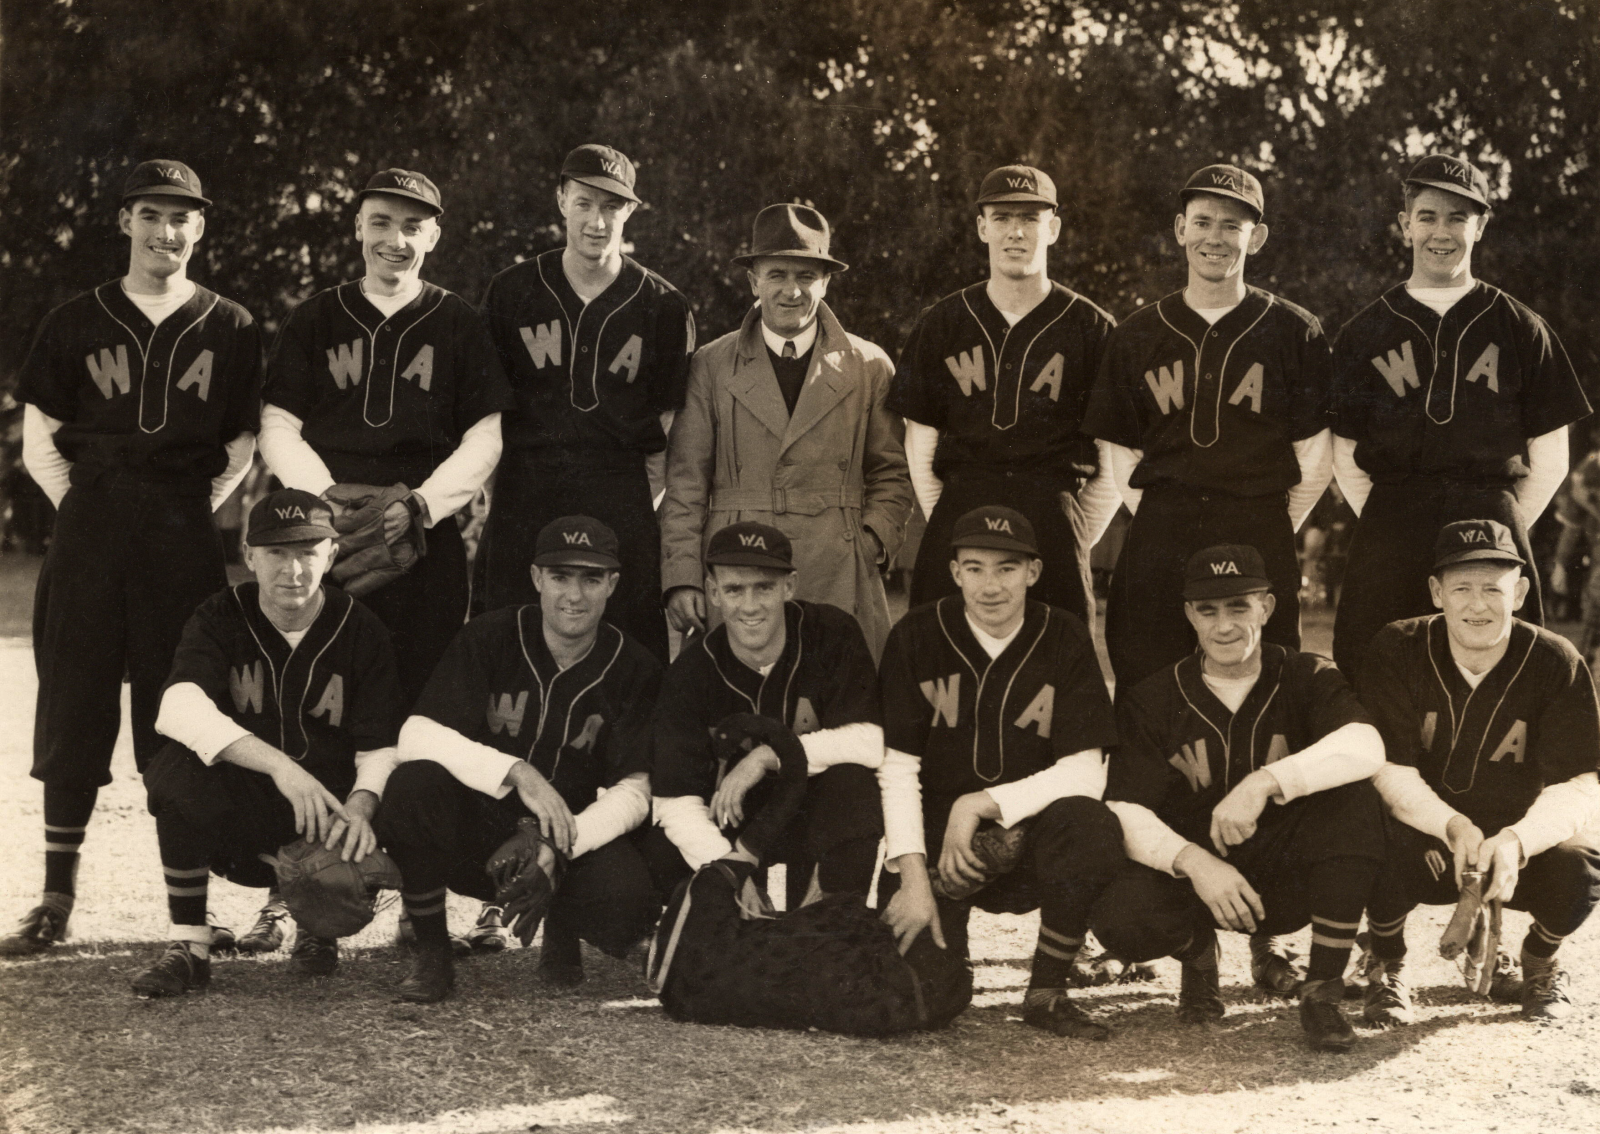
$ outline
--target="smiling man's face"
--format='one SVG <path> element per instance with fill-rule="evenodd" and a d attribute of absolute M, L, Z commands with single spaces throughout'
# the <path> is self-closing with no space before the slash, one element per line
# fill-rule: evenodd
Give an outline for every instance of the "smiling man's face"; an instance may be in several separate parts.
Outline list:
<path fill-rule="evenodd" d="M 1509 638 L 1516 610 L 1522 606 L 1531 585 L 1517 564 L 1493 560 L 1481 560 L 1447 567 L 1428 581 L 1434 605 L 1443 611 L 1452 645 L 1470 654 L 1495 650 Z"/>

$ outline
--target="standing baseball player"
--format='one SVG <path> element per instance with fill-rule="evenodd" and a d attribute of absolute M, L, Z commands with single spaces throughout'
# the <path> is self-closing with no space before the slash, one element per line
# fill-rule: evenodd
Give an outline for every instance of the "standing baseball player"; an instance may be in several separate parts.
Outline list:
<path fill-rule="evenodd" d="M 200 603 L 227 582 L 221 543 L 212 516 L 250 467 L 258 421 L 262 347 L 259 329 L 244 309 L 187 279 L 187 265 L 205 230 L 206 197 L 193 170 L 178 161 L 156 160 L 138 164 L 125 182 L 118 224 L 131 243 L 127 274 L 53 309 L 41 325 L 18 379 L 15 397 L 24 404 L 24 462 L 59 512 L 35 596 L 33 639 L 38 679 L 32 775 L 44 783 L 45 875 L 42 900 L 0 944 L 3 957 L 36 954 L 65 938 L 74 902 L 79 851 L 100 787 L 110 782 L 111 755 L 120 725 L 120 687 L 125 675 L 131 686 L 131 718 L 136 766 L 142 773 L 161 744 L 154 727 L 162 688 L 186 621 Z"/>
<path fill-rule="evenodd" d="M 1047 174 L 1029 165 L 996 168 L 983 179 L 976 203 L 978 238 L 988 247 L 989 278 L 944 298 L 923 313 L 902 350 L 887 406 L 907 419 L 905 444 L 912 482 L 928 522 L 913 574 L 910 602 L 913 607 L 956 593 L 946 559 L 955 520 L 975 507 L 1004 501 L 1027 515 L 1039 537 L 1044 573 L 1032 592 L 1035 599 L 1062 608 L 1090 624 L 1095 610 L 1088 554 L 1117 511 L 1118 502 L 1109 464 L 1079 429 L 1113 319 L 1090 301 L 1049 278 L 1047 255 L 1060 236 L 1056 186 Z"/>
<path fill-rule="evenodd" d="M 1121 823 L 1128 864 L 1095 900 L 1089 924 L 1108 949 L 1131 961 L 1173 955 L 1183 964 L 1178 1009 L 1182 1021 L 1204 1024 L 1224 1016 L 1218 973 L 1218 927 L 1259 935 L 1292 933 L 1311 923 L 1311 954 L 1304 984 L 1272 986 L 1263 981 L 1263 957 L 1252 957 L 1257 983 L 1286 996 L 1298 991 L 1301 1025 L 1312 1048 L 1344 1052 L 1356 1038 L 1340 1007 L 1345 967 L 1383 856 L 1384 821 L 1380 799 L 1367 780 L 1383 764 L 1383 743 L 1342 675 L 1326 659 L 1263 641 L 1275 601 L 1263 556 L 1250 546 L 1222 545 L 1198 551 L 1187 564 L 1182 602 L 1200 649 L 1118 697 L 1119 748 L 1112 758 L 1105 798 Z"/>
<path fill-rule="evenodd" d="M 1472 257 L 1490 215 L 1486 173 L 1465 160 L 1434 153 L 1417 162 L 1406 179 L 1399 229 L 1412 254 L 1412 275 L 1368 306 L 1340 331 L 1335 347 L 1334 466 L 1342 491 L 1357 515 L 1335 627 L 1334 656 L 1342 671 L 1360 675 L 1370 640 L 1390 621 L 1426 615 L 1433 609 L 1426 586 L 1434 537 L 1445 523 L 1468 518 L 1491 518 L 1509 527 L 1523 560 L 1532 563 L 1527 534 L 1565 477 L 1568 465 L 1567 426 L 1589 414 L 1590 406 L 1561 342 L 1543 319 L 1499 289 L 1473 277 Z M 1525 619 L 1539 625 L 1543 619 L 1538 575 L 1529 571 Z"/>
<path fill-rule="evenodd" d="M 883 762 L 883 736 L 874 689 L 874 665 L 859 624 L 839 608 L 793 598 L 799 588 L 790 538 L 773 526 L 743 520 L 717 530 L 706 547 L 707 597 L 721 624 L 686 646 L 666 673 L 653 726 L 654 823 L 649 845 L 658 888 L 669 895 L 677 882 L 707 862 L 728 855 L 743 828 L 777 791 L 779 760 L 771 746 L 758 746 L 730 767 L 714 756 L 710 730 L 730 714 L 753 713 L 782 723 L 798 736 L 806 752 L 810 776 L 800 808 L 765 859 L 786 864 L 787 909 L 792 910 L 821 894 L 858 893 L 865 900 L 876 866 L 883 819 L 874 772 Z"/>
<path fill-rule="evenodd" d="M 1577 600 L 1582 620 L 1582 628 L 1576 644 L 1586 663 L 1593 667 L 1600 654 L 1600 452 L 1590 451 L 1579 463 L 1568 480 L 1566 492 L 1558 492 L 1555 502 L 1561 530 L 1550 574 L 1551 589 L 1556 593 Z M 1587 560 L 1587 566 L 1580 576 L 1583 580 L 1581 595 L 1572 594 L 1573 568 Z"/>
<path fill-rule="evenodd" d="M 1587 919 L 1600 897 L 1600 712 L 1590 669 L 1568 640 L 1515 617 L 1532 589 L 1523 552 L 1509 526 L 1492 519 L 1473 519 L 1449 523 L 1438 533 L 1428 586 L 1438 614 L 1391 623 L 1372 640 L 1358 686 L 1382 734 L 1389 761 L 1374 780 L 1397 823 L 1391 825 L 1388 863 L 1368 910 L 1371 939 L 1365 1014 L 1375 1024 L 1405 1024 L 1415 1019 L 1404 974 L 1406 917 L 1415 905 L 1456 903 L 1464 869 L 1484 871 L 1482 898 L 1533 914 L 1521 949 L 1521 1013 L 1529 1019 L 1556 1020 L 1569 1015 L 1574 1005 L 1556 951 Z"/>
<path fill-rule="evenodd" d="M 886 835 L 885 914 L 905 951 L 923 930 L 968 962 L 967 923 L 973 906 L 998 914 L 1040 910 L 1040 929 L 1023 1010 L 1023 1023 L 1066 1037 L 1104 1041 L 1111 1032 L 1068 998 L 1071 971 L 1087 932 L 1088 897 L 1106 884 L 1122 862 L 1117 821 L 1100 801 L 1106 782 L 1105 750 L 1117 743 L 1111 705 L 1088 628 L 1074 615 L 1027 597 L 1044 572 L 1032 523 L 1015 509 L 990 504 L 957 517 L 951 531 L 949 568 L 961 593 L 911 610 L 890 633 L 879 677 L 887 751 L 881 776 Z M 976 845 L 991 840 L 1010 844 L 1013 853 L 1002 871 Z"/>
<path fill-rule="evenodd" d="M 1187 261 L 1187 287 L 1137 311 L 1111 332 L 1083 428 L 1110 445 L 1112 468 L 1133 520 L 1112 578 L 1106 618 L 1107 647 L 1119 689 L 1128 689 L 1194 651 L 1196 638 L 1183 611 L 1184 571 L 1190 556 L 1208 546 L 1231 543 L 1255 546 L 1265 559 L 1276 607 L 1266 640 L 1298 649 L 1300 569 L 1293 535 L 1325 489 L 1331 474 L 1331 437 L 1327 425 L 1331 354 L 1319 323 L 1311 313 L 1244 282 L 1246 263 L 1267 241 L 1262 188 L 1255 176 L 1233 165 L 1211 165 L 1196 172 L 1182 189 L 1173 231 Z"/>
<path fill-rule="evenodd" d="M 780 528 L 797 551 L 797 598 L 838 607 L 856 616 L 876 659 L 891 622 L 880 570 L 898 550 L 912 505 L 900 419 L 885 407 L 893 367 L 882 349 L 845 331 L 824 300 L 831 277 L 848 267 L 829 255 L 830 231 L 826 218 L 814 208 L 790 204 L 765 207 L 755 218 L 751 253 L 733 259 L 746 268 L 756 303 L 738 328 L 695 353 L 685 409 L 676 419 L 669 441 L 666 494 L 662 512 L 663 581 L 671 623 L 677 631 L 706 630 L 704 549 L 714 532 L 731 522 L 752 521 Z"/>
<path fill-rule="evenodd" d="M 502 271 L 491 283 L 481 308 L 517 397 L 506 427 L 507 453 L 497 477 L 482 549 L 483 610 L 534 601 L 526 569 L 538 531 L 566 511 L 596 516 L 619 534 L 622 588 L 610 604 L 612 621 L 666 664 L 667 636 L 660 591 L 660 535 L 653 503 L 662 491 L 666 440 L 674 414 L 682 407 L 695 334 L 689 302 L 670 283 L 622 253 L 624 225 L 639 204 L 632 161 L 612 147 L 589 144 L 571 151 L 562 166 L 556 200 L 565 224 L 566 244 Z"/>
<path fill-rule="evenodd" d="M 650 931 L 661 908 L 647 865 L 631 834 L 649 816 L 650 719 L 662 673 L 654 656 L 603 617 L 619 585 L 619 538 L 592 516 L 555 519 L 539 533 L 530 569 L 539 603 L 493 611 L 473 619 L 453 642 L 401 732 L 400 759 L 377 820 L 377 834 L 402 871 L 404 904 L 414 927 L 418 952 L 414 968 L 398 989 L 403 1000 L 432 1003 L 448 996 L 454 984 L 453 955 L 445 918 L 446 889 L 486 899 L 496 897 L 496 882 L 486 870 L 544 874 L 556 883 L 545 926 L 539 974 L 546 983 L 569 987 L 583 980 L 580 937 L 618 959 Z M 506 909 L 526 942 L 534 930 Z"/>
<path fill-rule="evenodd" d="M 133 990 L 143 998 L 171 996 L 208 987 L 213 933 L 205 916 L 210 872 L 245 886 L 271 886 L 274 870 L 258 858 L 302 837 L 340 849 L 344 859 L 359 861 L 376 847 L 371 821 L 394 760 L 400 704 L 388 631 L 363 605 L 322 581 L 336 551 L 331 507 L 311 493 L 285 488 L 263 498 L 251 511 L 244 558 L 256 580 L 224 589 L 199 606 L 185 629 L 162 700 L 156 728 L 169 739 L 144 774 L 150 811 L 156 819 L 171 925 L 170 943 L 158 961 L 133 979 Z M 338 965 L 337 941 L 299 932 L 291 965 L 305 975 L 327 975 Z"/>
<path fill-rule="evenodd" d="M 346 504 L 393 485 L 409 490 L 384 513 L 385 539 L 392 544 L 417 527 L 425 532 L 424 553 L 412 570 L 361 597 L 392 633 L 404 706 L 410 707 L 467 615 L 468 591 L 466 552 L 454 514 L 471 500 L 496 466 L 501 449 L 500 414 L 512 404 L 504 373 L 479 316 L 465 300 L 420 279 L 423 262 L 441 238 L 442 199 L 436 184 L 420 173 L 390 168 L 373 175 L 360 195 L 355 227 L 367 270 L 363 278 L 316 294 L 296 308 L 277 335 L 269 361 L 264 396 L 261 450 L 270 470 L 285 484 L 335 501 L 337 525 Z"/>

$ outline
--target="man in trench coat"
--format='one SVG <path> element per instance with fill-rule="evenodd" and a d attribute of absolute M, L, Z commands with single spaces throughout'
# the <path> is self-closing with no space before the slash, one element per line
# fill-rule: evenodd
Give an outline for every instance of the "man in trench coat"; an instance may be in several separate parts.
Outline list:
<path fill-rule="evenodd" d="M 900 419 L 884 407 L 894 366 L 881 348 L 845 331 L 824 301 L 830 276 L 848 267 L 829 255 L 830 227 L 821 213 L 806 206 L 788 204 L 766 207 L 755 219 L 751 253 L 733 259 L 746 268 L 757 303 L 736 330 L 699 349 L 692 361 L 686 404 L 673 425 L 668 444 L 665 500 L 662 509 L 662 579 L 670 624 L 680 632 L 707 628 L 703 555 L 713 533 L 734 522 L 757 521 L 780 529 L 792 541 L 801 599 L 835 605 L 857 617 L 876 661 L 890 624 L 880 569 L 898 551 L 913 502 Z"/>

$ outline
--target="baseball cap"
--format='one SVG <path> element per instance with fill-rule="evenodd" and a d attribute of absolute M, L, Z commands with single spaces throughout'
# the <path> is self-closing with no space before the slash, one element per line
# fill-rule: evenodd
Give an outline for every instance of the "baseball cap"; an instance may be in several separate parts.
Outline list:
<path fill-rule="evenodd" d="M 1525 566 L 1524 560 L 1517 548 L 1509 528 L 1504 524 L 1493 520 L 1479 519 L 1453 522 L 1444 526 L 1440 531 L 1435 543 L 1434 572 L 1455 564 L 1473 561 L 1496 561 Z"/>
<path fill-rule="evenodd" d="M 981 209 L 983 205 L 1004 202 L 1032 202 L 1056 208 L 1058 204 L 1056 186 L 1052 179 L 1040 169 L 1027 165 L 1016 164 L 998 167 L 983 178 L 975 204 Z"/>
<path fill-rule="evenodd" d="M 190 200 L 204 206 L 212 203 L 203 193 L 201 183 L 194 171 L 184 163 L 165 159 L 157 159 L 139 163 L 125 180 L 122 197 L 123 204 L 132 198 L 148 196 L 167 196 Z"/>
<path fill-rule="evenodd" d="M 1253 211 L 1258 222 L 1264 217 L 1264 195 L 1261 184 L 1255 176 L 1237 166 L 1229 164 L 1213 164 L 1196 171 L 1190 178 L 1180 193 L 1180 201 L 1185 205 L 1194 194 L 1204 192 L 1240 201 Z"/>
<path fill-rule="evenodd" d="M 584 144 L 567 154 L 559 175 L 608 192 L 638 204 L 641 200 L 634 192 L 636 176 L 635 166 L 628 157 L 612 147 L 598 144 Z"/>
<path fill-rule="evenodd" d="M 418 172 L 395 168 L 389 168 L 374 174 L 357 197 L 358 203 L 369 195 L 379 193 L 416 200 L 430 207 L 436 216 L 443 214 L 442 198 L 438 187 L 426 176 Z"/>
<path fill-rule="evenodd" d="M 569 566 L 586 566 L 620 570 L 619 541 L 612 529 L 595 518 L 580 515 L 563 517 L 551 522 L 541 529 L 537 537 L 533 565 L 538 567 Z"/>
<path fill-rule="evenodd" d="M 1256 548 L 1246 545 L 1216 545 L 1193 554 L 1186 563 L 1183 599 L 1189 601 L 1230 597 L 1271 589 L 1263 558 Z"/>
<path fill-rule="evenodd" d="M 246 541 L 247 546 L 264 546 L 339 538 L 332 522 L 332 510 L 328 503 L 312 493 L 296 489 L 280 489 L 257 502 L 249 514 Z"/>
<path fill-rule="evenodd" d="M 1486 209 L 1490 207 L 1488 178 L 1484 172 L 1466 160 L 1436 153 L 1427 155 L 1413 166 L 1404 183 L 1410 185 L 1438 188 L 1467 198 L 1481 205 Z"/>
<path fill-rule="evenodd" d="M 751 521 L 745 521 L 726 526 L 711 536 L 705 557 L 707 566 L 725 565 L 761 567 L 789 571 L 794 569 L 792 546 L 788 537 L 775 527 Z"/>
<path fill-rule="evenodd" d="M 1019 552 L 1035 558 L 1039 557 L 1034 527 L 1025 515 L 1012 508 L 996 505 L 988 505 L 970 510 L 957 519 L 953 528 L 951 540 L 952 550 L 964 547 L 1011 551 Z"/>

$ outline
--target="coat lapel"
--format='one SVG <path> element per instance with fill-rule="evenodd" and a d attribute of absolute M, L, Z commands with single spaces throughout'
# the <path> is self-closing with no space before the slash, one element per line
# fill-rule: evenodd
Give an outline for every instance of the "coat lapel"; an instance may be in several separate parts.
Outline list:
<path fill-rule="evenodd" d="M 842 369 L 842 363 L 849 349 L 849 342 L 842 327 L 824 302 L 819 309 L 819 333 L 814 346 L 810 368 L 783 436 L 782 448 L 786 449 L 818 422 L 849 394 L 850 383 Z M 770 362 L 766 364 L 770 374 Z"/>
<path fill-rule="evenodd" d="M 776 437 L 783 438 L 790 424 L 789 415 L 777 383 L 760 331 L 760 311 L 758 306 L 753 306 L 741 326 L 733 374 L 728 383 L 730 394 Z"/>

